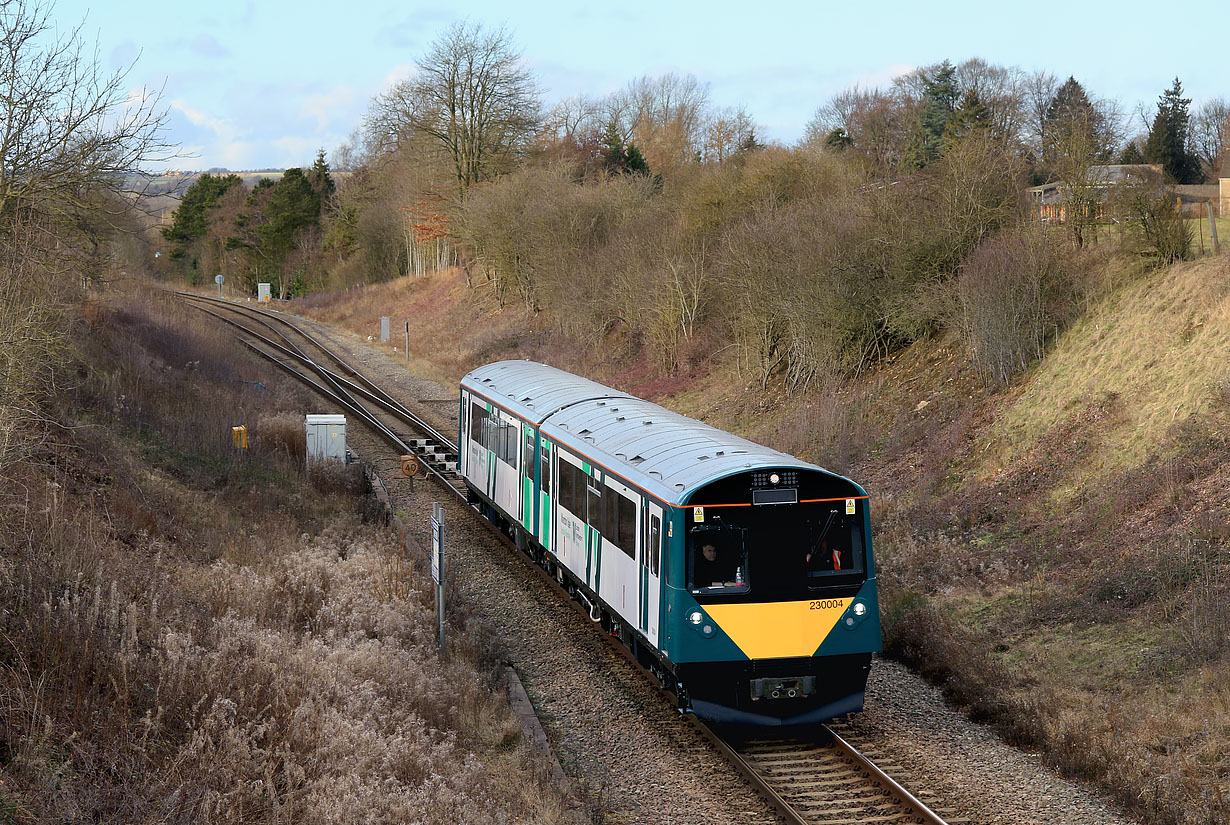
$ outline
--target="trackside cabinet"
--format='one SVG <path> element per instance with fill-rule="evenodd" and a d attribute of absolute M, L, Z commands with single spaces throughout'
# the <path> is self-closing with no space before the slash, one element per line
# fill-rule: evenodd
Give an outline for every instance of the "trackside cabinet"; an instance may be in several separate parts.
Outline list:
<path fill-rule="evenodd" d="M 346 462 L 346 416 L 333 414 L 308 414 L 306 418 L 306 449 L 307 461 L 336 460 Z"/>

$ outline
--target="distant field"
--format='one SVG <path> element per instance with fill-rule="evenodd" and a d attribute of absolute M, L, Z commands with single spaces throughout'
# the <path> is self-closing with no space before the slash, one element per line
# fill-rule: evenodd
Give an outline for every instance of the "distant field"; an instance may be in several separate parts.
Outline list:
<path fill-rule="evenodd" d="M 139 183 L 149 195 L 145 203 L 145 208 L 148 213 L 157 217 L 165 215 L 178 207 L 180 196 L 205 172 L 193 172 L 173 175 L 166 174 L 152 177 Z M 246 186 L 253 188 L 261 178 L 278 179 L 284 174 L 280 169 L 275 171 L 233 172 L 226 171 L 209 173 L 216 175 L 238 175 Z M 137 184 L 133 184 L 134 190 L 139 188 Z"/>

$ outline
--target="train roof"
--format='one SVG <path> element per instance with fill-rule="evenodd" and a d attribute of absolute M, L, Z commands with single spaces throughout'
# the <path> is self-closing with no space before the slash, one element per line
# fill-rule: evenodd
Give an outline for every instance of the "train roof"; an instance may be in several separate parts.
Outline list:
<path fill-rule="evenodd" d="M 546 365 L 528 361 L 503 361 L 477 368 L 464 378 L 461 386 L 476 392 L 542 429 L 543 433 L 568 446 L 670 504 L 685 505 L 692 493 L 708 484 L 738 472 L 760 468 L 794 468 L 812 470 L 840 479 L 825 469 L 671 411 L 663 407 Z"/>

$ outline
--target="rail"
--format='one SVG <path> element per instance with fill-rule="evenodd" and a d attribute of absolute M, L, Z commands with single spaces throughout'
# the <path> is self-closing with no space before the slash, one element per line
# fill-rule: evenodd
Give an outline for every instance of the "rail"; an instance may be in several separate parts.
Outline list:
<path fill-rule="evenodd" d="M 352 396 L 358 395 L 457 455 L 456 445 L 291 321 L 282 317 L 275 319 L 289 326 L 336 362 L 353 380 L 337 374 L 318 364 L 290 342 L 285 346 L 203 306 L 197 306 L 204 312 L 238 328 L 274 351 L 270 352 L 241 338 L 249 348 L 297 377 L 341 407 L 350 410 L 403 454 L 415 452 L 414 448 L 381 423 Z M 689 714 L 688 721 L 735 769 L 745 781 L 785 819 L 794 825 L 814 825 L 828 820 L 810 815 L 791 802 L 774 781 L 757 768 L 716 730 Z M 930 825 L 947 825 L 942 818 L 837 733 L 826 727 L 817 730 L 860 771 L 897 800 L 903 809 L 900 816 L 877 815 L 864 821 L 886 822 L 910 817 Z M 648 679 L 661 683 L 665 694 L 677 701 L 671 684 L 646 668 L 626 646 L 612 636 L 602 633 L 600 637 L 614 651 L 619 653 Z M 450 491 L 466 503 L 465 487 L 457 485 L 456 478 L 424 461 L 424 466 Z M 190 293 L 178 293 L 195 302 L 219 302 L 238 312 L 272 316 L 276 313 Z M 557 589 L 563 589 L 556 578 L 524 552 L 518 552 L 513 555 L 537 575 Z M 280 353 L 313 370 L 335 389 L 329 389 L 299 372 L 294 364 L 283 360 L 273 353 Z M 512 538 L 485 518 L 480 520 L 514 550 L 516 545 Z M 577 600 L 569 599 L 568 604 L 587 619 L 593 617 Z M 842 822 L 858 822 L 848 818 Z"/>

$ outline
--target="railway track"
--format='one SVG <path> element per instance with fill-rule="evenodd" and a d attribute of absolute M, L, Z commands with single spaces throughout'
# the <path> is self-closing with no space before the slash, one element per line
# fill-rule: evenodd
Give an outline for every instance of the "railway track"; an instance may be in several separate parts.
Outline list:
<path fill-rule="evenodd" d="M 892 825 L 899 823 L 946 825 L 946 821 L 848 742 L 839 726 L 821 727 L 812 738 L 750 739 L 732 738 L 689 715 L 688 720 L 775 809 L 791 825 Z M 358 418 L 401 455 L 415 455 L 425 472 L 466 503 L 465 485 L 457 471 L 457 446 L 445 435 L 367 378 L 285 314 L 191 293 L 178 292 L 191 305 L 238 330 L 237 337 L 252 350 L 292 374 L 334 404 Z M 648 679 L 657 681 L 620 642 L 603 635 L 610 647 L 631 662 Z M 524 554 L 517 554 L 525 565 L 557 588 L 554 577 Z M 482 522 L 515 548 L 515 541 L 484 518 Z M 583 614 L 587 611 L 574 600 L 571 606 Z"/>
<path fill-rule="evenodd" d="M 248 348 L 292 374 L 329 401 L 362 421 L 402 456 L 414 456 L 422 472 L 434 477 L 464 499 L 464 484 L 457 470 L 457 447 L 449 438 L 346 362 L 343 358 L 284 314 L 193 293 L 177 292 L 191 305 L 238 330 L 238 338 Z"/>

